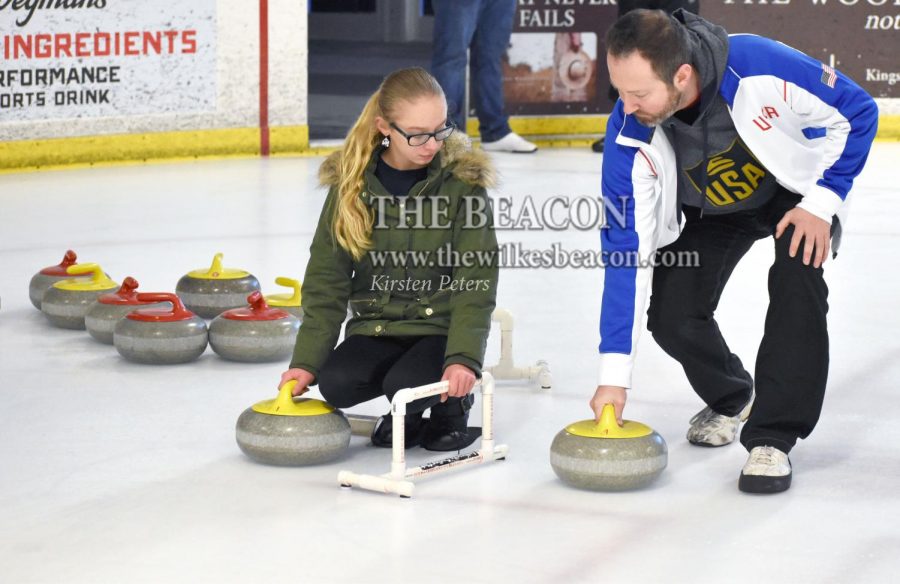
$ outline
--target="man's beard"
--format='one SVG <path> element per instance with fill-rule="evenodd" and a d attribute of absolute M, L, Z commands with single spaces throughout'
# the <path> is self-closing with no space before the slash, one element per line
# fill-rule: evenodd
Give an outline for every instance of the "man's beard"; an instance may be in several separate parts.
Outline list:
<path fill-rule="evenodd" d="M 651 117 L 645 117 L 635 113 L 635 117 L 644 125 L 649 127 L 653 127 L 657 126 L 667 119 L 671 117 L 678 111 L 683 93 L 678 91 L 672 86 L 667 88 L 668 98 L 667 106 L 663 113 L 659 115 Z"/>

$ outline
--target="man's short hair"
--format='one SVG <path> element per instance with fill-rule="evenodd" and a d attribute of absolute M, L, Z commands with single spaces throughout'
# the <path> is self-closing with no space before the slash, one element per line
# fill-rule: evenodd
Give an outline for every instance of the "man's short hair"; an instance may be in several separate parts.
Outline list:
<path fill-rule="evenodd" d="M 685 31 L 681 30 L 682 25 L 663 11 L 655 10 L 637 9 L 627 13 L 617 20 L 608 31 L 606 37 L 606 45 L 608 54 L 617 59 L 625 58 L 635 51 L 650 62 L 652 69 L 659 78 L 668 85 L 672 85 L 675 73 L 682 64 L 691 64 L 691 57 Z"/>

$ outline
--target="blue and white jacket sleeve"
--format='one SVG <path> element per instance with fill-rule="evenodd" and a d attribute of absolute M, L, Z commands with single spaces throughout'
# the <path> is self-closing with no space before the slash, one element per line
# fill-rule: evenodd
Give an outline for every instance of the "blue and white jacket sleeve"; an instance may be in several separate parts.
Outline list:
<path fill-rule="evenodd" d="M 845 75 L 807 55 L 782 43 L 759 36 L 739 34 L 730 36 L 728 65 L 720 91 L 731 107 L 734 123 L 744 141 L 781 182 L 804 197 L 799 206 L 830 223 L 845 201 L 855 178 L 862 170 L 877 130 L 878 108 L 872 97 Z"/>
<path fill-rule="evenodd" d="M 651 258 L 657 244 L 657 218 L 660 191 L 657 171 L 648 152 L 652 131 L 623 114 L 620 100 L 608 121 L 602 168 L 602 190 L 606 219 L 601 235 L 601 244 L 605 266 L 602 275 L 598 385 L 631 387 L 633 363 L 652 271 L 639 265 L 641 258 Z"/>

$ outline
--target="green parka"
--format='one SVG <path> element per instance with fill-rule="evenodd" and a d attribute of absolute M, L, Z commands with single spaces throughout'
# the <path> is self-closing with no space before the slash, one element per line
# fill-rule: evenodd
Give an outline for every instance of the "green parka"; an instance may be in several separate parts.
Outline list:
<path fill-rule="evenodd" d="M 303 282 L 304 320 L 298 334 L 290 366 L 302 368 L 317 375 L 337 341 L 349 307 L 351 314 L 344 335 L 384 336 L 446 335 L 448 340 L 443 367 L 456 363 L 465 365 L 480 375 L 497 289 L 499 257 L 487 189 L 495 184 L 495 171 L 484 152 L 470 150 L 466 137 L 453 135 L 429 165 L 426 179 L 415 184 L 407 197 L 392 197 L 373 174 L 382 149 L 378 148 L 366 168 L 361 197 L 375 214 L 371 249 L 357 262 L 335 241 L 332 227 L 340 178 L 340 152 L 332 153 L 319 169 L 320 183 L 330 187 L 310 249 L 310 257 Z"/>

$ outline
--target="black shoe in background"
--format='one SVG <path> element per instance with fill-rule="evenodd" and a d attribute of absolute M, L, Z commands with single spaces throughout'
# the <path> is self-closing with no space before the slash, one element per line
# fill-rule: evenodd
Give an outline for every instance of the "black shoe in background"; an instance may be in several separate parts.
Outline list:
<path fill-rule="evenodd" d="M 451 416 L 436 416 L 432 412 L 432 417 L 428 419 L 422 433 L 421 444 L 426 450 L 443 452 L 461 450 L 469 446 L 480 436 L 480 432 L 470 432 L 468 426 L 468 412 L 464 414 Z"/>
<path fill-rule="evenodd" d="M 420 445 L 422 433 L 426 422 L 423 418 L 423 412 L 416 412 L 418 413 L 407 414 L 404 427 L 405 443 L 405 448 L 409 449 Z M 379 418 L 371 436 L 371 441 L 374 446 L 385 448 L 392 448 L 393 444 L 393 416 L 389 413 Z"/>

